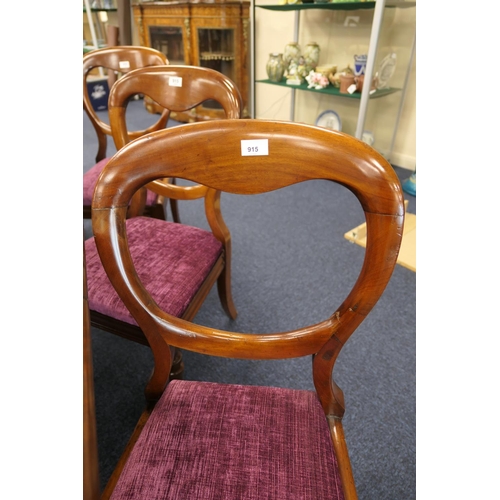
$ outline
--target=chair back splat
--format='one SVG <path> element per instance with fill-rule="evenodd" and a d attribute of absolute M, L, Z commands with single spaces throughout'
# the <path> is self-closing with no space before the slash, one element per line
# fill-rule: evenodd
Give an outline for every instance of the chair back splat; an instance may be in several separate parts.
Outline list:
<path fill-rule="evenodd" d="M 295 498 L 316 500 L 357 498 L 342 422 L 344 411 L 343 393 L 333 380 L 333 368 L 341 349 L 381 297 L 395 267 L 403 233 L 404 207 L 401 184 L 390 164 L 371 147 L 349 135 L 313 126 L 290 122 L 230 119 L 181 126 L 156 132 L 125 145 L 108 164 L 98 182 L 93 202 L 93 229 L 100 258 L 113 286 L 148 340 L 154 355 L 155 369 L 147 389 L 157 402 L 153 409 L 148 408 L 125 464 L 112 479 L 106 491 L 113 499 L 132 498 L 216 498 L 220 499 Z M 332 181 L 350 190 L 360 202 L 366 218 L 367 240 L 364 262 L 356 282 L 328 317 L 318 323 L 290 331 L 258 334 L 226 331 L 199 325 L 164 312 L 152 298 L 136 271 L 129 251 L 125 219 L 128 205 L 135 192 L 158 179 L 172 177 L 182 178 L 206 186 L 209 192 L 256 195 L 312 180 Z M 161 366 L 169 354 L 171 346 L 208 355 L 245 359 L 283 359 L 313 355 L 312 375 L 316 392 L 253 386 L 249 387 L 179 380 L 166 383 Z"/>

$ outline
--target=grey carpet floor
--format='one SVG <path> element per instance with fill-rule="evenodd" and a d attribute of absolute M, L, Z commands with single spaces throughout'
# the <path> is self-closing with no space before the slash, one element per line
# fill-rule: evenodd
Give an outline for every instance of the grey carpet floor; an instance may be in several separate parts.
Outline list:
<path fill-rule="evenodd" d="M 232 287 L 234 300 L 239 314 L 235 321 L 228 320 L 213 289 L 194 320 L 200 324 L 249 332 L 267 332 L 294 328 L 322 320 L 331 314 L 343 298 L 342 291 L 353 284 L 361 267 L 365 249 L 346 240 L 343 234 L 363 222 L 362 211 L 352 194 L 340 186 L 326 181 L 315 181 L 294 186 L 289 189 L 252 197 L 222 196 L 222 210 L 232 235 L 233 249 Z M 398 265 L 382 298 L 343 349 L 334 372 L 335 380 L 344 391 L 346 406 L 344 427 L 360 500 L 408 500 L 416 498 L 416 273 Z M 105 484 L 143 408 L 143 389 L 153 367 L 150 349 L 92 328 L 101 484 Z M 257 384 L 312 389 L 310 357 L 293 360 L 256 362 L 243 360 L 228 360 L 184 352 L 185 378 L 220 382 Z M 207 227 L 201 203 L 180 201 L 181 222 L 200 227 Z M 97 146 L 96 135 L 84 113 L 84 172 L 93 165 Z M 131 126 L 141 127 L 155 119 L 145 111 L 142 101 L 131 101 L 127 115 Z M 416 198 L 406 194 L 409 212 L 416 213 Z M 412 172 L 394 167 L 402 181 Z M 90 222 L 84 221 L 85 237 L 91 236 Z M 110 141 L 108 153 L 116 151 Z"/>

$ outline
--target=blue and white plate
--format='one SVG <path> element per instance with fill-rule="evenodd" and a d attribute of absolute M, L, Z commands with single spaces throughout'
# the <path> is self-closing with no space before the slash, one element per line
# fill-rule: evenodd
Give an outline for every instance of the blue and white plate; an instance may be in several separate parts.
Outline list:
<path fill-rule="evenodd" d="M 337 131 L 341 131 L 342 127 L 341 120 L 339 116 L 335 111 L 331 110 L 326 110 L 319 115 L 316 120 L 316 126 L 318 126 L 326 128 Z"/>

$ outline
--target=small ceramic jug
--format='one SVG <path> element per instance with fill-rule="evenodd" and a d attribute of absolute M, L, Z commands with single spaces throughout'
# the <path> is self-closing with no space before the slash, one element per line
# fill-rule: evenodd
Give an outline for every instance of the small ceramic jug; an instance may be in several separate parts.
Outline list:
<path fill-rule="evenodd" d="M 273 82 L 279 82 L 283 79 L 285 68 L 283 57 L 282 53 L 270 53 L 268 61 L 266 65 L 266 69 L 269 80 Z"/>

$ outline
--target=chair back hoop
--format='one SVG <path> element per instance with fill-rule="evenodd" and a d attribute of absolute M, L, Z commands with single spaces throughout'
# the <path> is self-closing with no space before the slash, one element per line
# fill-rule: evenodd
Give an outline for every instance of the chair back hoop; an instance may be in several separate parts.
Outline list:
<path fill-rule="evenodd" d="M 204 67 L 164 65 L 141 68 L 130 72 L 119 80 L 111 90 L 109 100 L 110 121 L 113 125 L 113 136 L 116 144 L 121 147 L 129 141 L 126 124 L 125 109 L 129 98 L 140 92 L 148 96 L 162 107 L 174 112 L 184 112 L 194 108 L 207 100 L 214 100 L 222 106 L 226 118 L 240 118 L 242 111 L 242 101 L 240 93 L 233 81 L 218 71 Z"/>
<path fill-rule="evenodd" d="M 118 150 L 133 139 L 127 129 L 126 114 L 126 106 L 130 97 L 140 92 L 154 100 L 158 104 L 167 110 L 168 115 L 171 111 L 178 112 L 187 111 L 194 108 L 207 100 L 213 100 L 221 105 L 228 119 L 237 119 L 241 117 L 242 111 L 242 99 L 238 89 L 232 80 L 220 72 L 205 67 L 165 65 L 140 68 L 130 72 L 115 83 L 110 93 L 109 102 L 109 115 L 114 142 Z M 173 199 L 193 199 L 205 196 L 207 189 L 203 186 L 182 187 L 171 183 L 158 180 L 146 187 L 159 195 Z M 142 213 L 145 205 L 145 195 L 141 198 L 137 197 L 133 200 L 128 216 Z"/>
<path fill-rule="evenodd" d="M 346 134 L 300 123 L 242 119 L 230 119 L 188 124 L 155 132 L 126 145 L 110 161 L 99 178 L 93 201 L 93 231 L 102 263 L 113 285 L 152 345 L 163 339 L 173 346 L 202 353 L 235 358 L 260 359 L 280 359 L 315 354 L 318 369 L 331 368 L 341 348 L 373 307 L 385 289 L 396 263 L 403 232 L 404 206 L 401 184 L 391 165 L 377 152 L 366 144 Z M 129 252 L 125 224 L 128 203 L 137 190 L 156 179 L 170 177 L 183 178 L 206 186 L 213 190 L 237 194 L 260 194 L 309 180 L 322 179 L 339 183 L 354 193 L 365 211 L 367 230 L 367 243 L 364 262 L 356 283 L 341 305 L 325 321 L 289 332 L 256 334 L 235 333 L 193 324 L 162 312 L 142 285 L 136 272 Z M 325 376 L 322 383 L 331 384 Z"/>
<path fill-rule="evenodd" d="M 93 107 L 88 92 L 87 85 L 87 81 L 89 74 L 92 70 L 100 67 L 110 71 L 125 74 L 136 69 L 150 66 L 163 65 L 168 64 L 168 60 L 164 54 L 159 51 L 149 47 L 135 46 L 116 46 L 97 49 L 89 52 L 83 56 L 83 107 L 90 119 L 94 127 L 107 135 L 111 135 L 111 130 L 110 125 L 100 119 Z M 159 119 L 154 125 L 143 131 L 134 131 L 132 136 L 136 137 L 164 127 L 167 119 L 162 114 Z M 161 127 L 156 124 L 161 123 Z"/>

